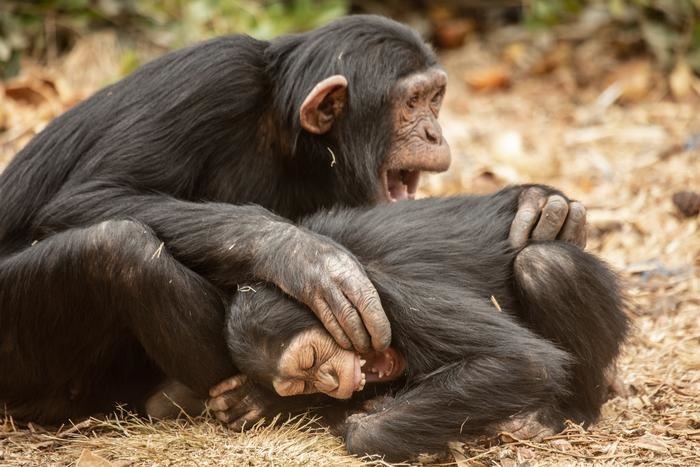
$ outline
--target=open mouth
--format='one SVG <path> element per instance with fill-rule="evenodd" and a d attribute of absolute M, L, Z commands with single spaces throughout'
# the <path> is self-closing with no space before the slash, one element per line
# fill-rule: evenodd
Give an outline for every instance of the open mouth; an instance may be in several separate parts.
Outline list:
<path fill-rule="evenodd" d="M 371 352 L 361 357 L 356 355 L 355 360 L 355 391 L 359 391 L 363 389 L 367 383 L 383 382 L 395 380 L 401 376 L 405 370 L 406 364 L 404 360 L 396 350 L 390 348 L 382 352 Z"/>
<path fill-rule="evenodd" d="M 391 202 L 408 199 L 414 199 L 420 178 L 421 170 L 395 169 L 389 169 L 382 172 L 382 180 L 385 198 Z"/>

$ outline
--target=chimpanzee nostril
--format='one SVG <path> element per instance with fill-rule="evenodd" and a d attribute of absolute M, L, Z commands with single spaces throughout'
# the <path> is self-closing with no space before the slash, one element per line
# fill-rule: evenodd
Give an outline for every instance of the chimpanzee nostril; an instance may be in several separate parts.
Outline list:
<path fill-rule="evenodd" d="M 425 136 L 425 140 L 430 144 L 440 144 L 442 141 L 442 133 L 441 129 L 439 125 L 435 119 L 426 118 L 423 122 L 422 125 Z"/>
<path fill-rule="evenodd" d="M 429 124 L 425 126 L 425 133 L 426 139 L 429 143 L 436 144 L 440 143 L 441 139 L 441 132 Z"/>

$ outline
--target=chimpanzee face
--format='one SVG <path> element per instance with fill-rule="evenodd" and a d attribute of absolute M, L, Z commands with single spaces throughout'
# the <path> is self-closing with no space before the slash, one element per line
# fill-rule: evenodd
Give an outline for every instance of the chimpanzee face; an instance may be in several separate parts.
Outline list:
<path fill-rule="evenodd" d="M 372 351 L 362 356 L 340 347 L 330 335 L 322 328 L 314 327 L 297 334 L 284 349 L 278 362 L 277 373 L 273 380 L 273 387 L 279 395 L 284 396 L 318 393 L 323 393 L 338 399 L 349 399 L 355 391 L 361 391 L 367 382 L 382 382 L 397 379 L 405 370 L 405 361 L 391 348 L 383 352 Z"/>
<path fill-rule="evenodd" d="M 451 157 L 449 145 L 443 137 L 441 126 L 437 121 L 446 89 L 447 75 L 439 66 L 429 68 L 412 73 L 397 80 L 386 98 L 390 105 L 391 131 L 387 153 L 383 156 L 384 148 L 373 156 L 381 156 L 381 165 L 375 175 L 378 179 L 374 201 L 393 201 L 415 198 L 421 172 L 442 172 L 449 168 Z M 342 115 L 347 114 L 349 127 L 364 125 L 368 122 L 354 120 L 351 112 L 347 110 L 348 90 L 348 80 L 343 75 L 333 75 L 317 83 L 302 103 L 299 112 L 300 126 L 308 133 L 320 135 L 330 132 Z M 363 119 L 376 117 L 363 115 Z"/>
<path fill-rule="evenodd" d="M 393 105 L 394 135 L 389 153 L 380 173 L 384 192 L 379 195 L 390 201 L 414 198 L 419 180 L 421 171 L 430 171 L 441 172 L 449 167 L 451 157 L 449 146 L 443 137 L 441 127 L 437 120 L 445 92 L 447 80 L 446 72 L 439 68 L 432 68 L 426 71 L 412 74 L 398 81 L 394 89 L 391 99 Z"/>

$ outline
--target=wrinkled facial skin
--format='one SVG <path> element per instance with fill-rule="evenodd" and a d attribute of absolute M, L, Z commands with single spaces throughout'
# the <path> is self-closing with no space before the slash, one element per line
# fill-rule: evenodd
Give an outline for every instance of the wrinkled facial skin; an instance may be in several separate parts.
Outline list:
<path fill-rule="evenodd" d="M 282 353 L 278 365 L 278 374 L 273 380 L 273 387 L 280 396 L 288 396 L 321 392 L 338 399 L 348 399 L 354 391 L 361 389 L 361 375 L 359 359 L 354 352 L 341 348 L 328 333 L 319 328 L 312 328 L 299 334 L 292 339 Z"/>
<path fill-rule="evenodd" d="M 336 399 L 349 399 L 355 391 L 361 391 L 367 382 L 380 382 L 389 381 L 399 378 L 405 369 L 405 362 L 392 348 L 382 352 L 371 351 L 362 357 L 352 351 L 341 348 L 327 332 L 320 328 L 312 328 L 300 333 L 293 338 L 282 352 L 278 365 L 277 374 L 272 381 L 275 391 L 281 396 L 291 396 L 304 394 L 323 393 Z"/>
<path fill-rule="evenodd" d="M 414 199 L 421 171 L 441 172 L 448 169 L 451 158 L 450 148 L 443 137 L 441 126 L 437 121 L 445 92 L 447 80 L 446 74 L 442 69 L 433 68 L 426 71 L 410 75 L 398 81 L 392 96 L 395 135 L 387 159 L 380 171 L 380 177 L 382 181 L 382 192 L 380 198 L 390 201 L 405 199 Z"/>

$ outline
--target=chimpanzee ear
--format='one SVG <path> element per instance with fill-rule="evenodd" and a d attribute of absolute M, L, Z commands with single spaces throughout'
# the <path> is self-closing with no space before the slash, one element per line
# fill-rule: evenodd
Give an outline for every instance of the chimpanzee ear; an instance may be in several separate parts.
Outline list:
<path fill-rule="evenodd" d="M 300 120 L 302 128 L 311 133 L 316 134 L 324 134 L 330 130 L 334 122 L 344 109 L 347 97 L 347 81 L 345 77 L 341 75 L 334 75 L 319 82 L 306 97 L 300 108 Z"/>

